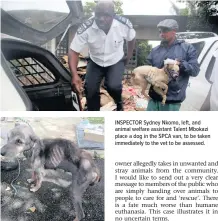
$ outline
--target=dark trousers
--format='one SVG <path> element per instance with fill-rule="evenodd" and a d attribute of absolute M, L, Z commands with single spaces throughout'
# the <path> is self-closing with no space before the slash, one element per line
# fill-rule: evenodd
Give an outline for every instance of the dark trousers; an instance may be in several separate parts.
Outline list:
<path fill-rule="evenodd" d="M 100 109 L 100 85 L 102 81 L 102 80 L 105 76 L 105 85 L 107 90 L 110 95 L 114 100 L 117 105 L 117 110 L 122 110 L 122 78 L 124 71 L 124 61 L 122 60 L 115 64 L 111 66 L 107 67 L 102 67 L 98 65 L 91 60 L 88 63 L 86 76 L 85 83 L 85 92 L 87 101 L 87 105 L 88 111 L 99 111 Z"/>

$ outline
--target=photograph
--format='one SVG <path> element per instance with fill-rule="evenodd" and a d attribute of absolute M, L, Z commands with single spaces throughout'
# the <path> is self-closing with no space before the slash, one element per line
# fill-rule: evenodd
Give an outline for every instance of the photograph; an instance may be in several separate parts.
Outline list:
<path fill-rule="evenodd" d="M 1 220 L 4 221 L 59 221 L 63 220 L 68 221 L 77 221 L 84 220 L 88 221 L 99 220 L 104 221 L 104 118 L 100 117 L 54 118 L 44 117 L 27 118 L 19 117 L 1 117 L 1 122 L 0 126 L 1 132 Z"/>
<path fill-rule="evenodd" d="M 108 1 L 103 0 L 53 1 L 47 0 L 41 4 L 37 1 L 20 1 L 2 0 L 1 8 L 1 88 L 2 111 L 218 111 L 218 78 L 215 72 L 218 65 L 218 10 L 217 1 L 181 1 L 177 0 L 149 1 L 137 0 L 133 1 L 123 0 Z"/>

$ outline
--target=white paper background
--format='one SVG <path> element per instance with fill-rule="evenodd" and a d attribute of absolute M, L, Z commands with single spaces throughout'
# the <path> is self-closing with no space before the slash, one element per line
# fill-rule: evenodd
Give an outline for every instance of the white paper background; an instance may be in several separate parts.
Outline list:
<path fill-rule="evenodd" d="M 167 161 L 217 161 L 218 159 L 218 136 L 217 129 L 218 121 L 217 112 L 63 112 L 65 113 L 57 112 L 2 112 L 0 117 L 105 117 L 105 221 L 114 221 L 114 189 L 113 185 L 114 179 L 114 162 L 117 161 L 160 161 L 164 160 Z M 145 120 L 181 120 L 197 121 L 202 120 L 202 123 L 206 123 L 209 128 L 211 137 L 206 146 L 198 147 L 193 146 L 185 147 L 177 147 L 173 146 L 165 147 L 150 146 L 138 147 L 129 147 L 121 146 L 123 147 L 114 146 L 114 119 L 121 120 L 128 120 L 132 119 Z M 205 220 L 212 221 L 218 221 L 218 215 L 212 215 L 208 216 L 200 215 L 184 215 L 178 216 L 171 216 L 170 221 L 191 221 L 196 220 L 201 221 Z"/>

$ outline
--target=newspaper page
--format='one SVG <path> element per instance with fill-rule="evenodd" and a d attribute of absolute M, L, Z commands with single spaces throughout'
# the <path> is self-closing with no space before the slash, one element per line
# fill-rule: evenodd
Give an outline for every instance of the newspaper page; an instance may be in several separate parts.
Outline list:
<path fill-rule="evenodd" d="M 191 113 L 185 113 L 147 114 L 141 113 L 137 115 L 119 115 L 115 119 L 106 121 L 111 127 L 111 133 L 106 135 L 106 142 L 112 143 L 110 148 L 106 149 L 106 171 L 110 170 L 110 174 L 106 176 L 106 198 L 107 206 L 112 209 L 106 209 L 106 217 L 110 217 L 110 220 L 164 220 L 168 221 L 181 220 L 216 220 L 218 215 L 217 204 L 217 188 L 218 182 L 217 169 L 218 163 L 216 155 L 217 151 L 215 126 L 217 122 L 216 117 L 216 113 L 211 113 L 211 117 L 206 119 L 201 113 L 189 114 Z"/>
<path fill-rule="evenodd" d="M 1 221 L 194 221 L 218 221 L 218 135 L 217 131 L 218 119 L 218 1 L 157 0 L 1 0 L 1 39 L 0 122 L 1 138 L 0 149 L 1 181 Z"/>

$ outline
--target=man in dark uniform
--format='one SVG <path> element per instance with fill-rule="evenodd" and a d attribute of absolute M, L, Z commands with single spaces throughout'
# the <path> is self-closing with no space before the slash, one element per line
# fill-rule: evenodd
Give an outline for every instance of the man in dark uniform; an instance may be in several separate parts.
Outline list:
<path fill-rule="evenodd" d="M 149 94 L 151 98 L 148 104 L 147 111 L 179 111 L 180 107 L 186 96 L 186 90 L 190 76 L 195 77 L 199 74 L 200 68 L 197 60 L 197 56 L 196 49 L 192 45 L 181 40 L 176 40 L 176 32 L 179 28 L 178 24 L 175 20 L 171 19 L 167 19 L 160 22 L 157 26 L 159 30 L 161 39 L 161 44 L 153 49 L 152 50 L 147 59 L 149 64 L 155 67 L 159 68 L 163 68 L 164 60 L 168 58 L 170 59 L 177 60 L 176 63 L 179 65 L 180 69 L 179 77 L 170 81 L 168 85 L 167 99 L 165 105 L 162 105 L 161 102 L 162 98 L 153 90 L 153 87 L 150 88 Z"/>

